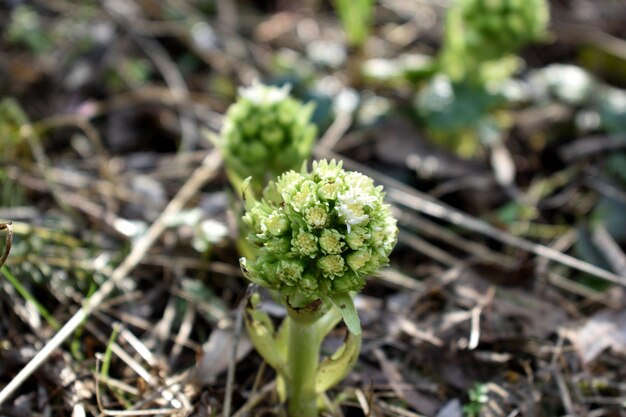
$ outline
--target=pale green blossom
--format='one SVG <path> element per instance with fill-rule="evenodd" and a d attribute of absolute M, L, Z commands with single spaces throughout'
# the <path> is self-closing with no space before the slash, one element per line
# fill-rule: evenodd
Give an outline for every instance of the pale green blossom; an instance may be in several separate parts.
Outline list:
<path fill-rule="evenodd" d="M 343 252 L 345 245 L 343 241 L 343 236 L 337 230 L 333 229 L 324 229 L 321 233 L 319 240 L 319 244 L 323 252 L 327 254 L 338 254 Z"/>
<path fill-rule="evenodd" d="M 362 174 L 343 170 L 341 162 L 324 161 L 314 162 L 311 172 L 304 170 L 300 172 L 288 171 L 266 187 L 262 201 L 247 200 L 247 211 L 243 219 L 250 229 L 248 240 L 259 249 L 260 256 L 255 260 L 242 260 L 242 267 L 247 277 L 257 284 L 280 291 L 283 296 L 288 296 L 290 304 L 295 307 L 326 296 L 360 290 L 365 283 L 365 277 L 389 262 L 388 257 L 396 242 L 397 236 L 396 220 L 392 217 L 390 207 L 383 202 L 384 194 L 381 187 L 376 187 L 372 179 Z"/>
<path fill-rule="evenodd" d="M 344 260 L 342 256 L 338 255 L 327 255 L 322 257 L 317 260 L 317 265 L 324 276 L 333 279 L 337 276 L 342 275 L 346 269 Z"/>
<path fill-rule="evenodd" d="M 304 256 L 314 257 L 318 251 L 317 242 L 318 238 L 313 234 L 303 230 L 301 230 L 294 233 L 294 236 L 291 242 L 293 247 L 294 252 Z"/>

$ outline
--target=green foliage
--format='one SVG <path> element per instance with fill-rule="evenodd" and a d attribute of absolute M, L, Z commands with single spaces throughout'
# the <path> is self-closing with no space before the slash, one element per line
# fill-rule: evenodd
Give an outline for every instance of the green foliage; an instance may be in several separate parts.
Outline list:
<path fill-rule="evenodd" d="M 383 201 L 382 187 L 375 187 L 371 179 L 359 173 L 343 171 L 341 162 L 314 161 L 312 172 L 287 172 L 268 185 L 262 201 L 249 201 L 244 221 L 250 229 L 248 240 L 260 249 L 259 257 L 255 260 L 242 259 L 242 267 L 250 280 L 262 286 L 281 291 L 282 296 L 294 307 L 302 307 L 317 299 L 361 289 L 365 282 L 365 276 L 374 272 L 388 261 L 388 257 L 396 241 L 397 229 L 389 207 Z"/>
<path fill-rule="evenodd" d="M 336 8 L 345 30 L 348 43 L 351 46 L 362 48 L 367 40 L 371 29 L 374 12 L 375 0 L 335 0 Z"/>
<path fill-rule="evenodd" d="M 622 153 L 617 153 L 610 155 L 607 159 L 606 168 L 607 172 L 611 178 L 613 178 L 623 186 L 626 187 L 626 154 Z M 625 141 L 626 139 L 621 139 Z"/>
<path fill-rule="evenodd" d="M 467 38 L 466 42 L 467 48 L 472 54 L 486 60 L 493 59 L 514 51 L 526 43 L 540 39 L 544 34 L 548 19 L 548 6 L 544 0 L 463 0 L 460 2 L 462 16 Z"/>
<path fill-rule="evenodd" d="M 298 169 L 310 155 L 317 128 L 310 121 L 313 110 L 313 104 L 305 105 L 289 96 L 289 86 L 279 88 L 256 83 L 249 88 L 239 89 L 240 98 L 228 110 L 221 135 L 216 144 L 221 148 L 231 182 L 236 189 L 244 178 L 252 177 L 251 185 L 255 193 L 260 193 L 267 181 L 291 169 Z"/>
<path fill-rule="evenodd" d="M 25 287 L 16 278 L 4 264 L 0 268 L 0 272 L 23 298 L 33 305 L 37 311 L 48 323 L 53 329 L 58 330 L 60 325 L 53 316 L 35 296 Z"/>
<path fill-rule="evenodd" d="M 132 57 L 121 57 L 117 62 L 115 68 L 111 68 L 107 75 L 107 83 L 109 87 L 116 90 L 119 89 L 121 90 L 130 86 L 136 88 L 144 85 L 148 81 L 151 74 L 151 68 L 149 62 L 144 59 L 140 59 Z"/>
<path fill-rule="evenodd" d="M 544 38 L 549 15 L 546 0 L 457 0 L 449 9 L 446 18 L 443 48 L 440 53 L 437 66 L 438 72 L 417 95 L 415 105 L 421 120 L 428 128 L 430 136 L 441 146 L 449 149 L 464 157 L 474 157 L 482 145 L 497 139 L 507 124 L 493 115 L 494 110 L 506 103 L 506 99 L 498 90 L 520 66 L 520 59 L 513 54 L 526 43 Z"/>
<path fill-rule="evenodd" d="M 479 417 L 483 406 L 487 403 L 488 399 L 488 388 L 486 384 L 480 383 L 475 383 L 473 387 L 468 392 L 470 402 L 463 406 L 463 412 L 466 417 Z"/>
<path fill-rule="evenodd" d="M 46 52 L 52 48 L 53 44 L 50 38 L 43 30 L 40 17 L 34 9 L 27 5 L 20 5 L 15 8 L 11 15 L 11 20 L 8 28 L 5 34 L 5 38 L 11 43 L 29 48 L 33 52 L 37 54 Z"/>
<path fill-rule="evenodd" d="M 12 98 L 7 97 L 0 100 L 0 161 L 3 160 L 9 161 L 22 155 L 27 152 L 27 145 L 23 139 L 21 132 L 22 126 L 28 124 L 29 120 L 17 101 Z M 8 177 L 4 169 L 0 168 L 0 207 L 12 207 L 22 204 L 24 195 L 24 190 L 22 186 Z"/>
<path fill-rule="evenodd" d="M 429 130 L 430 136 L 438 145 L 454 151 L 461 156 L 468 157 L 475 155 L 481 143 L 488 143 L 494 135 L 498 135 L 500 126 L 489 113 L 504 102 L 503 96 L 487 90 L 481 87 L 467 83 L 454 83 L 443 74 L 432 78 L 428 84 L 420 91 L 415 100 L 415 106 L 421 121 Z"/>

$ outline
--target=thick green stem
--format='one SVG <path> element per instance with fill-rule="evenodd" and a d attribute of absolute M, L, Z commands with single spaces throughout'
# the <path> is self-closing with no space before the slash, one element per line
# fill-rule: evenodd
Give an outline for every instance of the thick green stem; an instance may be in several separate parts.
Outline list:
<path fill-rule="evenodd" d="M 318 417 L 317 402 L 317 395 L 315 390 L 316 376 L 318 365 L 321 339 L 315 322 L 308 323 L 295 321 L 289 317 L 289 330 L 288 349 L 287 368 L 290 374 L 290 379 L 288 383 L 288 412 L 290 417 Z"/>

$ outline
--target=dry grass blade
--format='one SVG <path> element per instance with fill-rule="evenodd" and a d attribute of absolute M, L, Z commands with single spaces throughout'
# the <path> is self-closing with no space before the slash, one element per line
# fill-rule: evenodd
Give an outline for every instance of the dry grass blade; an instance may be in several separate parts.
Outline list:
<path fill-rule="evenodd" d="M 626 135 L 617 135 L 613 136 L 594 136 L 582 138 L 567 144 L 558 151 L 564 160 L 569 162 L 589 157 L 597 153 L 622 149 L 626 147 Z"/>
<path fill-rule="evenodd" d="M 0 268 L 4 265 L 9 255 L 11 249 L 13 238 L 13 231 L 12 227 L 11 222 L 6 223 L 0 223 L 0 230 L 6 230 L 6 241 L 4 250 L 2 255 L 0 258 Z"/>
<path fill-rule="evenodd" d="M 603 224 L 595 227 L 593 232 L 592 239 L 595 245 L 602 251 L 613 270 L 622 275 L 626 275 L 626 256 L 618 244 Z"/>
<path fill-rule="evenodd" d="M 224 400 L 223 417 L 229 417 L 230 413 L 235 376 L 235 368 L 237 360 L 237 352 L 243 325 L 243 316 L 245 307 L 254 289 L 254 285 L 250 284 L 247 289 L 245 297 L 240 302 L 237 311 L 234 332 L 232 336 L 232 344 L 229 361 L 229 365 L 227 375 L 226 391 Z"/>
<path fill-rule="evenodd" d="M 173 409 L 179 411 L 190 408 L 189 403 L 183 395 L 160 385 L 158 380 L 150 371 L 146 369 L 119 345 L 115 342 L 110 343 L 111 352 L 114 354 L 140 377 L 152 388 L 156 394 L 161 397 L 171 405 Z M 90 323 L 86 324 L 87 329 L 99 339 L 102 343 L 106 343 L 107 337 L 94 326 Z"/>
<path fill-rule="evenodd" d="M 626 286 L 626 278 L 615 274 L 541 244 L 535 243 L 499 230 L 488 224 L 452 208 L 446 206 L 441 203 L 429 201 L 416 195 L 412 195 L 396 189 L 390 189 L 388 193 L 389 197 L 398 203 L 438 218 L 446 220 L 451 223 L 482 234 L 501 242 L 527 251 L 539 256 L 547 258 L 564 265 L 593 275 L 619 285 Z"/>
<path fill-rule="evenodd" d="M 234 417 L 243 417 L 245 416 L 268 395 L 275 389 L 275 380 L 267 384 L 256 393 L 248 399 L 246 403 L 232 416 Z"/>
<path fill-rule="evenodd" d="M 563 374 L 559 368 L 559 358 L 562 354 L 563 342 L 563 338 L 559 337 L 555 351 L 552 358 L 550 367 L 561 395 L 561 399 L 563 406 L 567 412 L 568 416 L 576 417 L 580 414 L 577 413 Z"/>
<path fill-rule="evenodd" d="M 415 235 L 401 231 L 398 236 L 398 241 L 409 246 L 417 252 L 421 253 L 438 262 L 446 266 L 452 267 L 460 263 L 460 261 L 443 250 L 431 244 L 427 241 Z"/>
<path fill-rule="evenodd" d="M 479 343 L 480 335 L 481 331 L 480 324 L 480 318 L 483 310 L 486 306 L 492 302 L 495 295 L 495 287 L 490 287 L 487 294 L 483 297 L 480 298 L 478 305 L 471 310 L 471 331 L 467 348 L 469 350 L 473 350 L 477 348 Z"/>
<path fill-rule="evenodd" d="M 561 289 L 588 299 L 589 300 L 604 305 L 608 307 L 618 309 L 624 302 L 611 295 L 594 289 L 564 277 L 554 272 L 547 272 L 547 281 L 551 284 Z"/>
<path fill-rule="evenodd" d="M 392 389 L 399 398 L 407 402 L 414 409 L 427 415 L 435 415 L 436 411 L 439 407 L 437 401 L 427 396 L 422 394 L 410 385 L 406 383 L 402 374 L 398 366 L 389 360 L 381 349 L 376 348 L 373 353 L 381 366 L 382 370 L 389 382 Z"/>
<path fill-rule="evenodd" d="M 352 124 L 353 120 L 351 112 L 340 111 L 332 125 L 327 129 L 325 133 L 322 137 L 319 142 L 320 145 L 329 148 L 334 148 L 339 141 L 345 134 Z"/>
<path fill-rule="evenodd" d="M 397 216 L 399 224 L 408 226 L 423 235 L 427 235 L 468 253 L 485 262 L 491 263 L 513 269 L 519 267 L 518 262 L 514 259 L 506 255 L 493 251 L 477 242 L 470 240 L 458 235 L 449 229 L 439 225 L 423 216 L 419 216 L 408 211 L 397 209 Z"/>
<path fill-rule="evenodd" d="M 214 149 L 204 160 L 167 206 L 156 221 L 136 243 L 129 254 L 124 260 L 112 273 L 110 279 L 101 286 L 83 306 L 55 335 L 9 383 L 0 393 L 0 404 L 4 403 L 11 395 L 41 364 L 45 362 L 52 352 L 61 345 L 108 296 L 119 282 L 127 276 L 141 261 L 146 253 L 164 231 L 167 219 L 181 210 L 185 204 L 198 190 L 203 184 L 214 176 L 221 162 L 221 158 L 218 151 Z"/>

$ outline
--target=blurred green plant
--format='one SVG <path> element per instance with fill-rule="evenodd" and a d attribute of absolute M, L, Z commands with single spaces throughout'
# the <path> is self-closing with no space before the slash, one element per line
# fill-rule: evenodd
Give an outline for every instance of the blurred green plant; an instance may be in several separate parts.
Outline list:
<path fill-rule="evenodd" d="M 138 58 L 125 56 L 117 59 L 114 66 L 107 71 L 106 78 L 107 85 L 112 89 L 122 91 L 128 88 L 139 88 L 147 83 L 152 73 L 152 68 L 147 60 Z"/>
<path fill-rule="evenodd" d="M 451 150 L 463 157 L 473 157 L 480 151 L 481 147 L 499 139 L 503 131 L 507 129 L 509 120 L 505 113 L 496 111 L 507 104 L 508 98 L 505 92 L 512 82 L 510 78 L 520 66 L 520 60 L 515 54 L 518 49 L 530 42 L 545 38 L 549 14 L 546 0 L 456 0 L 447 12 L 442 49 L 435 64 L 436 73 L 418 93 L 414 103 L 421 121 L 426 127 L 434 142 L 443 147 Z"/>
<path fill-rule="evenodd" d="M 5 265 L 0 267 L 0 271 L 18 293 L 28 302 L 35 307 L 37 311 L 48 323 L 53 329 L 57 330 L 61 327 L 60 325 L 53 316 L 35 296 L 23 286 L 20 282 L 10 271 Z"/>
<path fill-rule="evenodd" d="M 349 46 L 362 49 L 370 33 L 373 21 L 375 2 L 374 0 L 335 0 L 335 6 L 345 31 L 347 40 Z"/>
<path fill-rule="evenodd" d="M 13 9 L 10 22 L 4 35 L 6 40 L 12 44 L 26 47 L 36 54 L 47 52 L 53 47 L 53 43 L 49 36 L 47 36 L 44 29 L 39 15 L 35 9 L 25 4 L 21 4 Z"/>
<path fill-rule="evenodd" d="M 10 162 L 17 158 L 20 158 L 29 153 L 28 146 L 21 132 L 21 127 L 29 123 L 28 118 L 19 104 L 15 99 L 8 97 L 0 99 L 0 161 Z M 0 207 L 12 207 L 19 206 L 24 200 L 25 189 L 18 183 L 9 177 L 5 169 L 0 168 Z"/>
<path fill-rule="evenodd" d="M 258 308 L 259 295 L 253 294 L 247 309 L 246 324 L 252 343 L 259 353 L 278 373 L 278 389 L 281 399 L 287 400 L 290 417 L 316 417 L 326 391 L 345 377 L 358 357 L 361 340 L 360 321 L 352 298 L 365 284 L 365 278 L 387 263 L 388 257 L 396 242 L 397 228 L 389 206 L 383 203 L 382 187 L 375 187 L 371 178 L 356 172 L 344 171 L 340 162 L 322 160 L 313 164 L 312 171 L 289 171 L 267 186 L 260 202 L 251 195 L 246 196 L 246 213 L 243 218 L 249 229 L 248 240 L 260 250 L 256 259 L 241 258 L 241 267 L 246 277 L 253 283 L 277 292 L 288 313 L 281 327 L 276 331 L 268 315 Z M 319 363 L 321 342 L 342 318 L 349 332 L 345 343 L 335 354 Z"/>
<path fill-rule="evenodd" d="M 475 383 L 468 393 L 469 399 L 469 403 L 463 406 L 463 412 L 466 417 L 479 417 L 482 409 L 489 399 L 488 394 L 488 388 L 486 384 L 482 383 Z"/>
<path fill-rule="evenodd" d="M 457 0 L 447 12 L 443 48 L 440 56 L 441 70 L 456 82 L 466 80 L 483 84 L 497 77 L 507 78 L 517 68 L 509 63 L 516 51 L 527 43 L 540 40 L 546 36 L 546 29 L 549 19 L 548 3 L 544 0 Z"/>
<path fill-rule="evenodd" d="M 451 150 L 463 157 L 471 157 L 477 154 L 481 144 L 488 144 L 498 138 L 501 130 L 505 125 L 504 115 L 498 115 L 492 112 L 507 101 L 499 92 L 491 92 L 479 86 L 466 83 L 454 84 L 447 76 L 439 74 L 431 79 L 415 98 L 415 107 L 420 118 L 427 124 L 430 136 L 438 145 Z"/>

